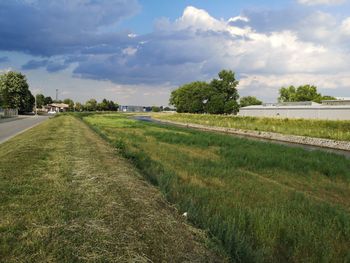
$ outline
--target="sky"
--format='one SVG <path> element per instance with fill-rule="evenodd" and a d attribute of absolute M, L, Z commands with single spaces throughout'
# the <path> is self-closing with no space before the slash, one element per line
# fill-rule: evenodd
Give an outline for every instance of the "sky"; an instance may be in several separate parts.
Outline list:
<path fill-rule="evenodd" d="M 223 69 L 233 70 L 240 83 L 238 87 L 241 96 L 255 96 L 266 102 L 275 102 L 278 96 L 278 91 L 282 86 L 311 84 L 317 86 L 321 94 L 339 97 L 350 97 L 350 0 L 259 0 L 234 1 L 224 0 L 178 0 L 174 1 L 154 0 L 0 0 L 0 73 L 10 70 L 21 71 L 27 76 L 31 91 L 55 98 L 57 88 L 59 92 L 59 99 L 70 98 L 83 103 L 91 98 L 101 99 L 107 98 L 124 105 L 167 105 L 171 91 L 186 83 L 194 81 L 208 81 L 216 77 L 218 72 Z"/>

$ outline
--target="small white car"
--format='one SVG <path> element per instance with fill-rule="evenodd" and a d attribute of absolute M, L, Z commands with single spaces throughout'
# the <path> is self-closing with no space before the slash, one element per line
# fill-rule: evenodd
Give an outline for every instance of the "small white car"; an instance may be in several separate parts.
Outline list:
<path fill-rule="evenodd" d="M 54 111 L 48 111 L 48 114 L 56 114 L 58 112 Z"/>

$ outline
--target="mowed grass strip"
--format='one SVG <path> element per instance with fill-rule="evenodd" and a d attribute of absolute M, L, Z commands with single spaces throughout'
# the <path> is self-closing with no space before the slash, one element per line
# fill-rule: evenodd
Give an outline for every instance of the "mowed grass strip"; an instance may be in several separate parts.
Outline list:
<path fill-rule="evenodd" d="M 143 122 L 129 119 L 127 115 L 91 115 L 83 117 L 96 131 L 113 144 L 139 167 L 148 179 L 159 186 L 170 201 L 176 204 L 183 212 L 187 211 L 190 220 L 203 229 L 208 229 L 213 236 L 221 241 L 233 262 L 350 262 L 350 160 L 344 157 L 320 151 L 309 152 L 302 149 L 238 138 L 232 136 Z"/>
<path fill-rule="evenodd" d="M 222 115 L 196 114 L 177 113 L 175 114 L 155 114 L 156 118 L 167 120 L 186 123 L 191 123 L 211 126 L 233 128 L 245 130 L 250 130 L 272 132 L 278 133 L 311 137 L 330 139 L 345 141 L 350 141 L 350 121 L 315 120 L 314 120 L 279 118 L 267 118 L 247 117 Z"/>
<path fill-rule="evenodd" d="M 62 116 L 52 119 L 16 137 L 0 146 L 0 262 L 220 262 L 224 259 L 208 249 L 206 245 L 210 245 L 204 233 L 186 224 L 183 217 L 165 201 L 158 190 L 146 182 L 125 159 L 118 157 L 114 149 L 103 140 L 80 120 L 70 116 Z"/>

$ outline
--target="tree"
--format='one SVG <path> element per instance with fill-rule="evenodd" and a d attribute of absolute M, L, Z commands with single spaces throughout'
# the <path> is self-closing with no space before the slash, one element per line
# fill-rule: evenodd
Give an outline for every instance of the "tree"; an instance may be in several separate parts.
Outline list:
<path fill-rule="evenodd" d="M 152 106 L 152 112 L 160 112 L 161 110 L 161 108 L 157 106 Z"/>
<path fill-rule="evenodd" d="M 36 97 L 36 107 L 38 108 L 42 108 L 45 104 L 45 96 L 42 94 L 37 94 Z"/>
<path fill-rule="evenodd" d="M 214 114 L 221 114 L 225 112 L 225 99 L 223 94 L 211 94 L 210 97 L 207 102 L 205 108 L 207 113 Z"/>
<path fill-rule="evenodd" d="M 311 101 L 320 103 L 323 100 L 335 99 L 334 97 L 328 96 L 323 96 L 319 93 L 317 91 L 317 87 L 312 85 L 304 85 L 297 88 L 293 86 L 287 87 L 289 88 L 282 87 L 279 91 L 280 96 L 278 97 L 279 102 L 292 102 Z"/>
<path fill-rule="evenodd" d="M 280 97 L 279 95 L 278 101 L 281 102 L 292 102 L 296 101 L 296 88 L 293 86 L 291 86 L 287 88 L 286 87 L 282 87 L 279 91 Z"/>
<path fill-rule="evenodd" d="M 4 74 L 0 75 L 0 91 L 3 108 L 14 108 L 18 109 L 20 113 L 28 112 L 32 112 L 34 105 L 35 101 L 34 97 L 30 91 L 25 75 L 21 74 L 22 73 L 16 72 L 11 71 Z"/>
<path fill-rule="evenodd" d="M 91 99 L 89 100 L 88 100 L 85 104 L 84 108 L 88 111 L 96 111 L 97 109 L 97 101 L 95 99 Z"/>
<path fill-rule="evenodd" d="M 210 90 L 210 86 L 207 82 L 202 82 L 196 81 L 198 82 L 194 82 L 186 84 L 173 91 L 170 98 L 170 104 L 175 106 L 178 112 L 197 113 L 201 113 L 205 112 L 205 103 L 208 99 L 208 95 Z"/>
<path fill-rule="evenodd" d="M 97 104 L 97 110 L 104 111 L 117 111 L 119 107 L 119 105 L 118 104 L 113 102 L 112 100 L 110 101 L 106 99 L 103 99 L 102 102 Z"/>
<path fill-rule="evenodd" d="M 317 92 L 317 87 L 308 85 L 303 85 L 305 86 L 300 86 L 297 88 L 296 95 L 296 101 L 313 101 L 320 100 L 321 96 L 322 95 Z"/>
<path fill-rule="evenodd" d="M 113 102 L 112 100 L 108 102 L 108 110 L 113 111 L 117 111 L 119 107 L 119 104 L 115 102 Z"/>
<path fill-rule="evenodd" d="M 326 96 L 322 96 L 321 99 L 321 101 L 326 100 L 336 100 L 336 98 L 332 96 L 324 95 Z"/>
<path fill-rule="evenodd" d="M 77 102 L 76 102 L 74 106 L 75 110 L 76 111 L 81 112 L 83 109 L 83 105 L 81 103 Z"/>
<path fill-rule="evenodd" d="M 208 107 L 218 114 L 232 114 L 232 113 L 236 114 L 239 110 L 239 105 L 237 101 L 239 99 L 239 95 L 237 89 L 239 82 L 235 78 L 235 74 L 230 70 L 222 70 L 218 75 L 220 79 L 213 79 L 210 84 L 211 90 L 211 95 L 208 100 Z M 223 99 L 222 103 L 219 103 L 219 99 Z M 214 108 L 217 106 L 219 108 Z"/>
<path fill-rule="evenodd" d="M 64 99 L 63 102 L 63 103 L 68 105 L 69 106 L 68 110 L 71 111 L 75 110 L 74 109 L 74 101 L 72 99 L 66 98 L 68 99 Z"/>
<path fill-rule="evenodd" d="M 199 82 L 199 81 L 186 84 L 173 91 L 170 98 L 170 104 L 175 106 L 178 112 L 200 113 L 204 113 L 206 112 L 214 114 L 228 114 L 237 113 L 239 109 L 239 105 L 237 101 L 239 96 L 236 88 L 239 82 L 235 78 L 235 74 L 231 71 L 223 70 L 218 74 L 220 79 L 213 79 L 209 84 L 205 82 Z"/>
<path fill-rule="evenodd" d="M 261 101 L 255 97 L 253 96 L 245 96 L 247 97 L 242 97 L 240 100 L 240 106 L 243 107 L 249 106 L 252 105 L 262 105 L 262 101 Z"/>
<path fill-rule="evenodd" d="M 44 101 L 44 105 L 52 104 L 53 102 L 52 98 L 49 96 L 47 97 L 45 97 Z"/>
<path fill-rule="evenodd" d="M 98 103 L 97 108 L 99 111 L 108 111 L 109 109 L 109 101 L 105 99 L 103 99 L 101 103 Z"/>

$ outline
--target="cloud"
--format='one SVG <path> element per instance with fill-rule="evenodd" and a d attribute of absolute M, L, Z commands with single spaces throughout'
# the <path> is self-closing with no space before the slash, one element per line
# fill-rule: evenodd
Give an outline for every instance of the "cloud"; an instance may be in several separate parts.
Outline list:
<path fill-rule="evenodd" d="M 223 68 L 232 69 L 241 74 L 264 74 L 268 75 L 277 74 L 281 76 L 293 74 L 321 74 L 343 72 L 349 71 L 349 53 L 326 42 L 317 40 L 327 37 L 328 30 L 333 26 L 333 33 L 341 24 L 333 20 L 331 26 L 325 28 L 325 35 L 307 37 L 307 32 L 302 30 L 298 31 L 293 28 L 283 30 L 263 31 L 257 31 L 251 23 L 253 19 L 246 14 L 226 20 L 218 19 L 211 17 L 207 11 L 187 6 L 182 16 L 172 22 L 166 19 L 159 20 L 156 24 L 154 32 L 148 35 L 134 37 L 135 43 L 127 48 L 119 51 L 115 50 L 115 54 L 109 54 L 109 50 L 105 48 L 105 54 L 91 57 L 87 60 L 79 64 L 75 71 L 76 76 L 101 80 L 110 80 L 116 83 L 127 84 L 154 84 L 169 83 L 173 85 L 180 85 L 186 82 L 199 79 L 207 80 L 213 77 Z M 303 20 L 298 22 L 313 31 L 333 19 L 326 14 L 320 13 L 314 16 L 316 23 L 306 15 Z M 237 21 L 245 22 L 239 26 L 232 22 Z M 347 20 L 343 24 L 345 32 L 347 28 Z"/>
<path fill-rule="evenodd" d="M 42 60 L 29 60 L 26 64 L 22 65 L 22 69 L 25 70 L 33 70 L 41 68 L 47 68 L 45 69 L 49 72 L 55 72 L 63 70 L 69 67 L 69 63 L 65 62 L 67 61 L 51 60 L 46 59 Z"/>
<path fill-rule="evenodd" d="M 301 4 L 312 6 L 313 5 L 336 5 L 341 4 L 345 2 L 345 0 L 299 0 L 297 1 Z"/>
<path fill-rule="evenodd" d="M 48 63 L 48 60 L 31 60 L 29 61 L 25 64 L 22 66 L 23 71 L 24 70 L 32 70 L 37 69 L 42 67 L 46 67 Z"/>
<path fill-rule="evenodd" d="M 112 30 L 104 30 L 105 28 L 112 27 L 122 19 L 135 14 L 140 8 L 136 0 L 80 0 L 76 1 L 60 0 L 2 0 L 0 3 L 0 49 L 8 51 L 19 51 L 28 53 L 34 55 L 49 56 L 63 54 L 71 54 L 102 43 L 115 43 L 126 41 L 128 38 L 127 33 L 123 34 L 109 32 Z"/>
<path fill-rule="evenodd" d="M 96 1 L 90 0 L 78 1 L 27 1 L 23 0 L 0 2 L 0 26 L 10 18 L 2 8 L 13 14 L 15 10 L 23 12 L 23 17 L 19 16 L 10 30 L 0 27 L 0 33 L 8 38 L 0 38 L 0 49 L 12 49 L 33 54 L 40 55 L 40 59 L 29 60 L 22 68 L 28 70 L 44 68 L 50 72 L 56 72 L 71 67 L 75 78 L 109 81 L 128 89 L 128 94 L 139 85 L 144 90 L 154 86 L 154 95 L 161 86 L 172 87 L 196 80 L 210 80 L 223 68 L 235 70 L 241 81 L 241 89 L 243 93 L 257 94 L 266 99 L 276 97 L 278 89 L 281 85 L 311 83 L 317 85 L 321 88 L 335 92 L 335 87 L 345 90 L 350 72 L 350 18 L 337 16 L 312 8 L 305 8 L 297 5 L 290 9 L 243 11 L 227 19 L 213 17 L 205 10 L 190 6 L 186 8 L 181 16 L 173 21 L 163 18 L 156 21 L 153 32 L 146 35 L 114 31 L 109 28 L 126 16 L 134 14 L 138 8 L 137 1 L 111 0 Z M 10 38 L 10 32 L 20 31 L 15 37 Z M 152 92 L 144 91 L 145 96 Z M 68 5 L 60 7 L 63 2 Z"/>

